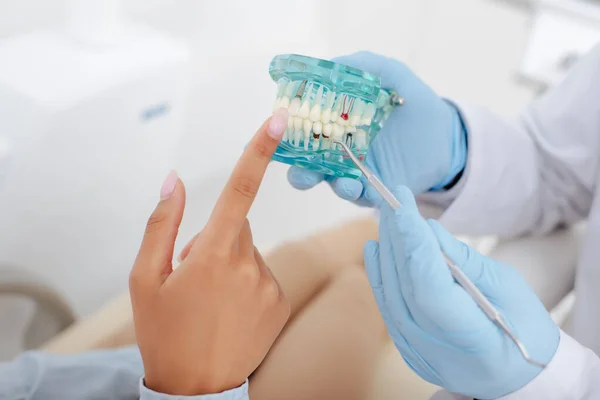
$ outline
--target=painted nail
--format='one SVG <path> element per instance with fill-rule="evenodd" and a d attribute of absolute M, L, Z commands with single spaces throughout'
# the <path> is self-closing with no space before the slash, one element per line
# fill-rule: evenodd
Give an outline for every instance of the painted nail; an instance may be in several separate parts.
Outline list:
<path fill-rule="evenodd" d="M 178 176 L 176 171 L 171 171 L 166 178 L 162 186 L 160 193 L 161 200 L 165 200 L 169 198 L 172 194 L 174 191 L 176 184 L 178 180 Z"/>
<path fill-rule="evenodd" d="M 273 115 L 270 120 L 269 125 L 267 131 L 268 135 L 274 139 L 279 140 L 282 138 L 283 134 L 287 128 L 288 116 L 288 111 L 283 108 L 279 108 Z"/>

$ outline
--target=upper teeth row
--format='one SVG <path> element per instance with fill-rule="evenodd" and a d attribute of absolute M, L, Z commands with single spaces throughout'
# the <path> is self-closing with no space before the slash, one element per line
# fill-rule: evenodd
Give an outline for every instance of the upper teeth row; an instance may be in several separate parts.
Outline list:
<path fill-rule="evenodd" d="M 311 84 L 304 90 L 305 82 L 291 81 L 282 78 L 278 83 L 277 97 L 274 106 L 274 110 L 281 108 L 287 109 L 292 118 L 297 116 L 304 120 L 308 119 L 314 123 L 319 121 L 323 124 L 336 123 L 342 126 L 370 126 L 376 111 L 374 104 L 343 94 L 337 94 L 321 85 L 315 90 L 315 84 Z"/>

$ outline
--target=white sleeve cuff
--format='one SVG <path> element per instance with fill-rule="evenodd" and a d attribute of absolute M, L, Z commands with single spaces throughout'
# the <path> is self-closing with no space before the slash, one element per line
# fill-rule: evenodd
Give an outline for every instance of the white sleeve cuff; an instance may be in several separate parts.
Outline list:
<path fill-rule="evenodd" d="M 515 400 L 534 399 L 557 400 L 583 400 L 600 398 L 600 359 L 591 350 L 586 348 L 561 330 L 560 343 L 556 353 L 547 367 L 534 379 L 521 389 L 503 397 L 498 400 Z"/>
<path fill-rule="evenodd" d="M 560 343 L 556 353 L 547 367 L 535 378 L 521 389 L 495 400 L 529 400 L 533 399 L 556 400 L 587 400 L 600 399 L 600 360 L 596 354 L 583 346 L 565 333 L 561 331 L 560 336 Z M 443 390 L 434 394 L 431 400 L 471 400 L 471 398 L 451 393 Z"/>
<path fill-rule="evenodd" d="M 221 393 L 205 395 L 191 396 L 169 395 L 156 392 L 146 387 L 144 383 L 144 378 L 142 377 L 139 384 L 140 392 L 140 400 L 249 400 L 248 389 L 248 379 L 242 386 Z"/>
<path fill-rule="evenodd" d="M 429 192 L 419 196 L 419 201 L 439 207 L 445 210 L 439 221 L 448 229 L 456 233 L 476 235 L 484 235 L 493 232 L 502 235 L 512 235 L 518 231 L 522 231 L 540 211 L 536 198 L 538 194 L 535 190 L 538 178 L 537 154 L 529 136 L 521 130 L 516 123 L 499 118 L 483 108 L 468 104 L 456 103 L 466 128 L 468 149 L 466 166 L 463 175 L 454 187 L 447 191 Z"/>

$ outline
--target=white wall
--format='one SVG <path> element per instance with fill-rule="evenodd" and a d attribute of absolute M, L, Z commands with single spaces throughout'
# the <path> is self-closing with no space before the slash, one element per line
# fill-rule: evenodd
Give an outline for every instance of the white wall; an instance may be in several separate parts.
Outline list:
<path fill-rule="evenodd" d="M 188 207 L 179 246 L 201 228 L 222 185 L 241 150 L 258 125 L 270 112 L 275 89 L 268 74 L 268 62 L 276 53 L 293 52 L 327 58 L 362 49 L 367 49 L 400 58 L 414 69 L 442 95 L 481 103 L 504 115 L 512 116 L 529 101 L 532 94 L 511 80 L 520 62 L 527 31 L 527 15 L 489 0 L 345 0 L 263 1 L 129 0 L 123 2 L 127 17 L 185 39 L 192 49 L 194 73 L 184 135 L 178 154 L 177 168 L 188 185 Z M 325 186 L 306 193 L 298 193 L 287 185 L 284 165 L 274 164 L 269 171 L 255 207 L 250 217 L 258 246 L 264 248 L 365 212 L 335 198 Z M 0 38 L 36 29 L 59 27 L 64 23 L 64 0 L 0 0 Z M 120 276 L 105 293 L 116 293 L 125 289 L 127 270 L 120 270 L 113 276 Z M 91 296 L 93 300 L 83 297 L 77 300 L 86 314 L 99 307 L 103 300 Z M 105 249 L 106 253 L 120 251 L 117 258 L 129 261 L 136 248 L 126 249 Z M 1 235 L 9 235 L 11 227 L 3 225 Z M 72 230 L 91 228 L 73 225 Z M 56 242 L 57 249 L 69 244 Z M 107 269 L 122 268 L 115 265 L 106 265 Z"/>
<path fill-rule="evenodd" d="M 220 2 L 181 1 L 175 9 L 168 0 L 136 1 L 127 2 L 127 10 L 131 18 L 151 24 L 165 31 L 186 37 L 192 45 L 196 73 L 186 134 L 181 148 L 178 168 L 189 183 L 201 183 L 208 178 L 205 171 L 219 169 L 223 175 L 227 174 L 242 147 L 270 110 L 274 88 L 267 71 L 268 63 L 274 54 L 285 52 L 303 53 L 326 58 L 366 49 L 396 57 L 408 63 L 441 94 L 483 104 L 504 115 L 512 116 L 532 98 L 530 91 L 517 85 L 513 79 L 521 58 L 527 32 L 528 15 L 490 0 L 377 0 L 366 3 L 360 0 L 310 0 L 299 2 L 229 0 L 226 4 L 233 8 L 226 11 Z M 337 201 L 325 187 L 317 193 L 299 194 L 286 186 L 284 166 L 274 166 L 268 175 L 263 191 L 274 193 L 286 200 L 274 205 L 263 195 L 253 211 L 253 221 L 257 242 L 271 245 L 282 238 L 294 237 L 354 213 L 354 209 Z M 330 202 L 332 207 L 323 213 L 307 214 L 301 204 Z M 289 224 L 279 225 L 272 223 L 279 218 L 263 218 L 260 212 L 263 208 L 285 218 L 292 218 Z M 214 199 L 218 185 L 207 184 L 198 197 Z M 196 208 L 199 222 L 206 216 L 208 207 Z"/>

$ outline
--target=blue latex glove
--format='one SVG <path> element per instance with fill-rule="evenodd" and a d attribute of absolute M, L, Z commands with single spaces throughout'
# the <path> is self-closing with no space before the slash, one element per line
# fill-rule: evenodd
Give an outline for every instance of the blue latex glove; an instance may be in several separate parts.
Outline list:
<path fill-rule="evenodd" d="M 332 61 L 358 68 L 380 76 L 382 80 L 382 87 L 395 90 L 407 100 L 404 105 L 395 109 L 369 148 L 366 164 L 377 174 L 388 187 L 407 186 L 415 193 L 419 194 L 434 189 L 439 189 L 450 183 L 465 166 L 467 154 L 466 133 L 461 119 L 456 109 L 436 94 L 407 67 L 399 61 L 367 52 L 359 52 L 352 55 L 337 58 Z M 305 190 L 313 187 L 324 179 L 328 181 L 339 196 L 366 206 L 377 206 L 380 202 L 380 196 L 368 186 L 359 180 L 344 178 L 337 179 L 309 170 L 297 167 L 291 167 L 288 173 L 288 179 L 295 188 Z"/>
<path fill-rule="evenodd" d="M 521 275 L 513 268 L 482 255 L 456 239 L 434 221 L 426 221 L 420 216 L 412 193 L 405 187 L 393 192 L 404 206 L 395 211 L 386 205 L 382 206 L 379 235 L 379 243 L 372 241 L 365 245 L 365 263 L 369 280 L 389 332 L 405 361 L 420 377 L 449 391 L 480 399 L 493 399 L 520 389 L 540 373 L 541 369 L 527 363 L 511 340 L 487 317 L 470 297 L 453 279 L 440 249 L 463 271 L 503 315 L 535 360 L 547 364 L 553 357 L 558 347 L 560 332 L 543 305 Z"/>

